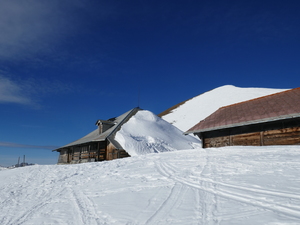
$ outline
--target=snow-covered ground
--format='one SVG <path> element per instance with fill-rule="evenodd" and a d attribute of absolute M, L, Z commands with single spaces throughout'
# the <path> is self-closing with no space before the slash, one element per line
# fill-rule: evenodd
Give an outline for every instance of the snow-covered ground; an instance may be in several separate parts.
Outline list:
<path fill-rule="evenodd" d="M 0 172 L 2 170 L 6 170 L 8 168 L 0 166 Z"/>
<path fill-rule="evenodd" d="M 97 224 L 223 224 L 231 225 L 236 224 L 300 224 L 300 146 L 272 146 L 270 147 L 230 147 L 214 149 L 196 149 L 144 155 L 104 162 L 68 165 L 33 166 L 0 171 L 0 225 L 33 224 L 68 224 L 73 225 L 86 224 L 90 225 Z"/>
<path fill-rule="evenodd" d="M 193 98 L 187 101 L 183 104 L 173 110 L 168 114 L 163 116 L 162 118 L 177 127 L 181 130 L 186 131 L 211 114 L 219 108 L 228 105 L 268 95 L 272 94 L 286 90 L 286 89 L 255 88 L 241 88 L 230 85 L 225 85 L 204 93 Z"/>

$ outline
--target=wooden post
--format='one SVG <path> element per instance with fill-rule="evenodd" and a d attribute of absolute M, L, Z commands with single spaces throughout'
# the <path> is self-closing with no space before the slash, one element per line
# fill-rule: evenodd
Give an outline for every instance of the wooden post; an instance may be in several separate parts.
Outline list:
<path fill-rule="evenodd" d="M 98 142 L 97 147 L 97 161 L 99 161 L 100 153 L 100 142 Z"/>
<path fill-rule="evenodd" d="M 263 136 L 264 131 L 261 131 L 260 134 L 260 145 L 263 146 L 264 144 L 264 140 L 263 142 L 264 134 Z"/>

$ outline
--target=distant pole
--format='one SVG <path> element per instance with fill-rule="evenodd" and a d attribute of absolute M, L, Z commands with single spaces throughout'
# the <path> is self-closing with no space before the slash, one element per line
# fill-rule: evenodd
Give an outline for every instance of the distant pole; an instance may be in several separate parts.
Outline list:
<path fill-rule="evenodd" d="M 24 154 L 23 161 L 23 166 L 25 166 L 25 156 Z"/>
<path fill-rule="evenodd" d="M 21 166 L 20 165 L 20 157 L 18 157 L 18 160 L 17 167 Z"/>

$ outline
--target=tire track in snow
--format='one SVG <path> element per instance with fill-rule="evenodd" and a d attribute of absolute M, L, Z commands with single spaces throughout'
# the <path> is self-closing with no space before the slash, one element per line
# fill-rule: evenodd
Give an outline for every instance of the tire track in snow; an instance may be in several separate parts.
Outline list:
<path fill-rule="evenodd" d="M 173 180 L 189 186 L 212 194 L 220 197 L 232 200 L 239 202 L 248 204 L 261 209 L 265 209 L 281 214 L 299 219 L 300 219 L 300 206 L 291 204 L 287 205 L 277 202 L 273 198 L 272 200 L 268 200 L 245 193 L 243 193 L 226 189 L 223 187 L 230 187 L 240 191 L 258 192 L 264 194 L 272 196 L 283 197 L 290 199 L 291 198 L 299 199 L 299 196 L 290 193 L 278 192 L 260 189 L 243 187 L 235 185 L 227 184 L 221 182 L 217 182 L 206 178 L 198 177 L 198 181 L 195 181 L 198 176 L 191 175 L 192 180 L 178 176 L 172 173 L 170 169 L 163 169 L 161 174 Z M 165 163 L 163 164 L 171 167 L 169 164 Z"/>
<path fill-rule="evenodd" d="M 73 187 L 72 189 L 70 188 L 69 187 L 69 192 L 70 192 L 72 196 L 72 200 L 73 200 L 77 209 L 79 216 L 80 214 L 81 221 L 79 224 L 99 225 L 101 222 L 98 214 L 96 210 L 94 209 L 98 208 L 96 206 L 89 197 L 88 197 L 80 190 Z"/>
<path fill-rule="evenodd" d="M 7 225 L 16 224 L 20 225 L 25 223 L 29 220 L 36 214 L 38 214 L 38 212 L 42 211 L 43 208 L 49 204 L 50 204 L 52 199 L 56 199 L 60 197 L 61 195 L 65 190 L 65 188 L 63 189 L 55 192 L 51 192 L 51 194 L 45 197 L 38 201 L 41 202 L 30 207 L 27 207 L 25 212 L 24 212 L 14 220 L 10 220 L 7 224 Z"/>
<path fill-rule="evenodd" d="M 168 217 L 168 216 L 172 210 L 178 208 L 180 205 L 187 191 L 187 187 L 186 185 L 182 185 L 182 183 L 175 183 L 170 192 L 167 198 L 165 199 L 161 205 L 154 213 L 145 223 L 146 224 L 158 224 L 158 223 L 163 221 L 164 218 Z M 161 161 L 160 163 L 156 162 L 156 167 L 158 168 L 158 172 L 160 172 L 163 176 L 167 176 L 167 174 L 161 166 Z"/>
<path fill-rule="evenodd" d="M 153 215 L 153 208 L 157 208 L 157 202 L 162 192 L 163 188 L 160 188 L 154 195 L 150 197 L 148 201 L 148 205 L 143 209 L 143 211 L 138 214 L 135 219 L 138 223 L 138 221 L 142 221 L 145 219 L 143 218 L 148 218 L 143 223 L 141 222 L 141 224 L 146 224 L 146 223 Z M 148 214 L 150 215 L 147 215 Z"/>
<path fill-rule="evenodd" d="M 22 211 L 19 210 L 14 213 L 14 217 L 11 217 L 8 221 L 5 216 L 1 221 L 1 225 L 23 224 L 27 222 L 31 218 L 38 212 L 39 212 L 47 205 L 51 202 L 52 198 L 60 195 L 60 192 L 54 191 L 48 195 L 44 190 L 44 186 L 47 186 L 49 188 L 53 188 L 47 184 L 43 184 L 43 187 L 35 188 L 33 193 L 24 193 L 23 190 L 27 190 L 30 187 L 34 187 L 39 186 L 32 182 L 37 177 L 44 176 L 43 171 L 39 171 L 35 174 L 30 173 L 30 168 L 17 168 L 21 173 L 17 175 L 16 182 L 12 182 L 9 186 L 5 187 L 6 191 L 10 191 L 10 197 L 8 197 L 6 203 L 13 199 L 17 202 L 20 196 L 26 195 L 26 202 L 13 203 L 12 208 L 19 208 L 19 204 L 24 204 Z M 31 199 L 37 197 L 42 200 L 35 201 Z M 20 187 L 19 185 L 19 180 L 23 181 Z"/>
<path fill-rule="evenodd" d="M 181 199 L 182 199 L 186 190 L 185 189 L 182 184 L 175 184 L 170 192 L 170 193 L 166 199 L 165 199 L 161 205 L 155 212 L 145 223 L 146 224 L 157 224 L 161 222 L 162 222 L 163 219 L 167 217 L 174 208 L 178 207 L 179 204 Z"/>
<path fill-rule="evenodd" d="M 217 208 L 217 204 L 218 200 L 216 195 L 214 193 L 210 193 L 198 188 L 197 187 L 199 197 L 198 198 L 199 204 L 201 204 L 201 212 L 199 212 L 201 219 L 202 224 L 209 225 L 213 225 L 218 224 L 218 218 L 216 217 L 215 216 Z M 178 171 L 175 167 L 170 164 L 165 162 L 161 162 L 159 169 L 162 174 L 164 174 L 170 178 L 174 180 L 172 175 Z M 214 189 L 214 185 L 207 183 L 206 183 L 201 184 L 207 188 L 205 189 L 211 188 L 209 189 Z M 179 183 L 181 183 L 185 186 L 191 186 L 179 181 Z M 202 169 L 201 174 L 203 171 L 206 167 L 206 162 L 204 166 Z"/>
<path fill-rule="evenodd" d="M 250 187 L 241 186 L 239 185 L 229 184 L 217 181 L 212 180 L 212 179 L 200 177 L 192 175 L 190 177 L 197 178 L 201 181 L 202 181 L 214 184 L 220 186 L 235 189 L 242 191 L 252 192 L 258 194 L 262 194 L 270 196 L 295 199 L 298 200 L 300 200 L 300 195 L 296 195 L 292 193 L 285 192 L 272 190 L 268 190 L 260 188 Z M 299 208 L 300 210 L 300 207 Z"/>

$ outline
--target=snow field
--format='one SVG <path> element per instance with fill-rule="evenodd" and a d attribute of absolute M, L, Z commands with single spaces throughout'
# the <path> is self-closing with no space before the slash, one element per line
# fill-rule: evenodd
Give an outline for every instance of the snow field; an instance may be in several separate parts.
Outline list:
<path fill-rule="evenodd" d="M 230 147 L 214 149 L 195 149 L 143 155 L 122 159 L 104 162 L 68 165 L 33 166 L 0 171 L 0 225 L 23 224 L 68 224 L 72 225 L 87 224 L 219 224 L 300 224 L 300 180 L 299 176 L 300 164 L 300 152 L 299 146 L 273 146 L 271 147 Z"/>

